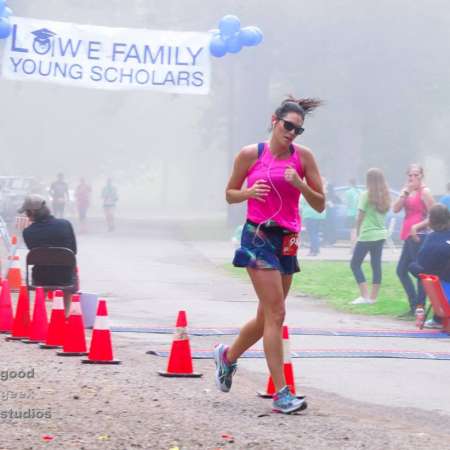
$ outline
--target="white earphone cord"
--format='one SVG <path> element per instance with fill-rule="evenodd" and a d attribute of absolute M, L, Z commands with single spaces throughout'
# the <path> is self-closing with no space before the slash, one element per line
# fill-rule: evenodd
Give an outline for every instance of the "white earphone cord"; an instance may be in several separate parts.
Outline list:
<path fill-rule="evenodd" d="M 264 221 L 257 225 L 256 231 L 252 241 L 252 244 L 259 248 L 261 248 L 265 245 L 265 241 L 263 237 L 258 236 L 259 232 L 261 226 L 267 223 L 281 212 L 283 204 L 283 201 L 281 195 L 275 186 L 273 182 L 270 174 L 270 170 L 274 161 L 277 159 L 274 156 L 268 167 L 267 172 L 267 177 L 272 188 L 273 188 L 279 199 L 280 203 L 278 210 Z M 256 238 L 258 238 L 262 241 L 262 245 L 258 245 L 256 242 Z"/>

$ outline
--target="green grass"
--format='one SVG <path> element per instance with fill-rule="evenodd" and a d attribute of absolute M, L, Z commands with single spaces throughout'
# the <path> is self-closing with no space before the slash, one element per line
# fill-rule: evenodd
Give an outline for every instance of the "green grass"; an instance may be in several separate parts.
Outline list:
<path fill-rule="evenodd" d="M 301 266 L 302 272 L 294 276 L 291 293 L 299 293 L 326 300 L 328 304 L 338 310 L 359 314 L 374 315 L 396 316 L 407 311 L 409 307 L 405 294 L 395 272 L 396 263 L 383 263 L 383 280 L 377 303 L 373 305 L 350 305 L 352 300 L 359 296 L 359 291 L 348 263 L 339 261 L 302 261 Z M 248 278 L 247 271 L 228 265 L 226 267 L 232 274 L 241 278 Z M 371 279 L 370 266 L 365 262 L 363 269 L 367 279 Z"/>

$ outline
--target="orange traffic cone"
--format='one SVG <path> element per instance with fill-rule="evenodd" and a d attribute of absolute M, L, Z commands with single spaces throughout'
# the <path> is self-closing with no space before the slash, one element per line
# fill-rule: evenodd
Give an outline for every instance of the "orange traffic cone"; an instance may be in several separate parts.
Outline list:
<path fill-rule="evenodd" d="M 193 366 L 189 338 L 186 331 L 187 325 L 186 311 L 179 311 L 176 324 L 176 332 L 172 344 L 167 367 L 167 371 L 157 371 L 161 376 L 170 377 L 201 377 L 202 374 L 193 372 Z"/>
<path fill-rule="evenodd" d="M 29 339 L 24 339 L 23 342 L 26 343 L 36 343 L 45 342 L 47 337 L 48 329 L 48 320 L 46 308 L 45 303 L 45 293 L 43 287 L 37 287 L 35 291 L 35 299 L 33 311 L 33 316 L 31 324 L 30 329 Z"/>
<path fill-rule="evenodd" d="M 45 344 L 40 344 L 40 348 L 47 349 L 53 349 L 58 348 L 63 346 L 64 340 L 65 315 L 64 308 L 63 295 L 63 291 L 57 289 L 54 296 L 53 304 L 47 337 Z"/>
<path fill-rule="evenodd" d="M 19 263 L 19 258 L 18 254 L 13 256 L 9 256 L 8 259 L 12 262 L 11 266 L 8 271 L 7 278 L 10 285 L 10 289 L 14 291 L 18 291 L 22 284 L 22 278 L 21 271 Z"/>
<path fill-rule="evenodd" d="M 75 293 L 72 297 L 69 320 L 68 319 L 64 328 L 63 351 L 56 353 L 60 356 L 83 356 L 87 354 L 87 350 L 84 326 L 80 303 L 80 296 Z M 57 298 L 55 293 L 54 303 Z M 64 306 L 63 308 L 63 315 L 64 313 Z"/>
<path fill-rule="evenodd" d="M 284 373 L 286 384 L 289 388 L 292 394 L 296 397 L 295 379 L 294 378 L 292 360 L 291 362 L 290 350 L 289 335 L 288 326 L 284 325 L 282 329 L 283 349 Z M 265 398 L 272 398 L 275 393 L 275 387 L 271 376 L 269 376 L 266 391 L 258 391 L 258 396 Z M 297 396 L 299 399 L 304 397 Z"/>
<path fill-rule="evenodd" d="M 95 323 L 94 325 L 88 359 L 82 360 L 82 363 L 89 364 L 120 364 L 121 360 L 114 360 L 112 347 L 111 334 L 108 321 L 108 317 L 106 301 L 105 299 L 99 299 Z"/>
<path fill-rule="evenodd" d="M 11 296 L 8 280 L 3 280 L 1 284 L 0 303 L 0 333 L 10 333 L 12 329 L 13 323 L 13 314 Z"/>
<path fill-rule="evenodd" d="M 30 312 L 29 297 L 28 290 L 26 286 L 21 286 L 18 299 L 12 330 L 12 335 L 6 338 L 6 340 L 20 340 L 28 337 L 30 332 Z"/>

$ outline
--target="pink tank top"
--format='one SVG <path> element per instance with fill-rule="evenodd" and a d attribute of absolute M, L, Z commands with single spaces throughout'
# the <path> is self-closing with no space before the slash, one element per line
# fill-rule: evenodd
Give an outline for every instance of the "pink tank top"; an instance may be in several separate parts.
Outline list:
<path fill-rule="evenodd" d="M 300 191 L 284 179 L 284 172 L 291 165 L 303 180 L 304 174 L 299 154 L 294 146 L 291 147 L 291 155 L 286 159 L 277 159 L 272 156 L 268 144 L 265 143 L 262 153 L 254 164 L 249 170 L 247 174 L 247 186 L 250 187 L 258 180 L 265 180 L 271 189 L 264 203 L 252 198 L 248 199 L 247 219 L 258 224 L 266 222 L 270 219 L 278 225 L 293 232 L 299 232 L 301 228 L 301 219 L 299 213 L 299 209 Z"/>
<path fill-rule="evenodd" d="M 410 235 L 411 230 L 412 226 L 424 220 L 427 216 L 427 208 L 422 198 L 422 193 L 420 188 L 415 194 L 410 194 L 404 201 L 405 215 L 401 231 L 400 238 L 405 241 Z"/>

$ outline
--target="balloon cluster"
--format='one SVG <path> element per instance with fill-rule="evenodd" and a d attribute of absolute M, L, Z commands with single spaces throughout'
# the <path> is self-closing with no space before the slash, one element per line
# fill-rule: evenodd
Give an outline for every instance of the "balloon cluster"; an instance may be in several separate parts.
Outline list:
<path fill-rule="evenodd" d="M 12 26 L 9 20 L 9 17 L 13 14 L 12 10 L 8 7 L 6 5 L 6 0 L 0 0 L 0 39 L 2 39 L 6 38 L 11 34 Z"/>
<path fill-rule="evenodd" d="M 218 29 L 211 30 L 212 35 L 209 47 L 211 55 L 215 57 L 222 57 L 229 53 L 239 53 L 242 48 L 246 46 L 255 46 L 261 43 L 263 39 L 263 33 L 257 26 L 250 26 L 242 28 L 240 22 L 239 18 L 233 15 L 226 15 L 220 20 Z"/>

